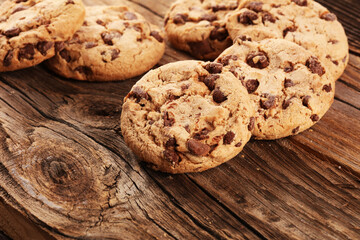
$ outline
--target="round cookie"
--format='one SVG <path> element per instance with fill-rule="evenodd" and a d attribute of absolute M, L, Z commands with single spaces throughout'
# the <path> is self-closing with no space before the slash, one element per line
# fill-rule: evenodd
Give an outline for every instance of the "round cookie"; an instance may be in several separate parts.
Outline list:
<path fill-rule="evenodd" d="M 248 129 L 250 118 L 255 112 L 245 88 L 241 84 L 229 71 L 221 75 L 222 65 L 214 63 L 207 63 L 196 61 L 182 61 L 165 65 L 148 73 L 139 81 L 135 85 L 125 99 L 122 110 L 121 123 L 121 131 L 127 144 L 143 161 L 148 162 L 150 167 L 157 170 L 173 173 L 198 172 L 217 166 L 229 160 L 238 154 L 251 137 L 251 133 Z"/>
<path fill-rule="evenodd" d="M 335 84 L 329 74 L 325 72 L 324 66 L 311 52 L 292 42 L 281 39 L 269 39 L 257 42 L 237 40 L 235 44 L 223 52 L 216 61 L 221 63 L 225 66 L 223 72 L 226 71 L 232 72 L 242 83 L 246 87 L 251 99 L 255 105 L 256 112 L 252 121 L 251 128 L 253 136 L 258 139 L 276 139 L 299 133 L 309 128 L 321 119 L 330 107 L 334 99 Z"/>
<path fill-rule="evenodd" d="M 33 66 L 41 62 L 54 56 L 56 49 L 60 48 L 62 42 L 70 39 L 75 32 L 82 25 L 85 15 L 85 9 L 81 0 L 59 0 L 55 1 L 49 0 L 7 0 L 1 4 L 0 9 L 0 72 L 7 71 L 11 71 L 28 67 Z"/>
<path fill-rule="evenodd" d="M 224 50 L 233 44 L 225 27 L 225 16 L 228 12 L 237 8 L 239 0 L 177 0 L 171 7 L 165 18 L 165 28 L 168 38 L 168 39 L 175 48 L 188 52 L 198 59 L 204 59 L 213 60 Z"/>
<path fill-rule="evenodd" d="M 328 11 L 325 7 L 314 1 L 310 0 L 246 0 L 241 2 L 238 9 L 228 15 L 227 26 L 230 36 L 234 39 L 238 37 L 255 41 L 259 41 L 268 38 L 286 39 L 298 44 L 311 52 L 320 59 L 327 71 L 329 71 L 333 79 L 336 80 L 341 76 L 348 62 L 348 53 L 349 49 L 346 35 L 342 26 L 337 20 L 336 16 Z"/>
<path fill-rule="evenodd" d="M 96 81 L 105 81 L 122 80 L 137 76 L 145 72 L 155 65 L 163 56 L 165 49 L 165 43 L 160 29 L 146 21 L 142 16 L 126 6 L 94 6 L 90 7 L 86 7 L 86 17 L 83 26 L 76 32 L 71 40 L 65 43 L 64 49 L 58 52 L 55 57 L 49 60 L 47 64 L 50 69 L 62 76 L 79 80 Z"/>

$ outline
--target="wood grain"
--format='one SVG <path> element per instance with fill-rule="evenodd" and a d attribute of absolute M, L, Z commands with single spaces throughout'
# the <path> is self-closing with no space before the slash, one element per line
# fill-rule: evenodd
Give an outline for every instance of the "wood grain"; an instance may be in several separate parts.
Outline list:
<path fill-rule="evenodd" d="M 126 81 L 100 84 L 67 80 L 54 75 L 42 65 L 19 71 L 0 74 L 0 229 L 12 239 L 229 239 L 360 239 L 360 83 L 359 30 L 357 26 L 360 7 L 357 0 L 331 1 L 318 0 L 337 14 L 347 31 L 351 50 L 349 66 L 336 85 L 337 90 L 334 104 L 322 120 L 311 129 L 299 135 L 275 141 L 250 141 L 240 155 L 217 168 L 197 174 L 169 175 L 153 171 L 142 165 L 124 143 L 119 125 L 122 101 L 132 86 L 142 76 Z M 173 1 L 163 0 L 133 0 L 126 2 L 154 23 L 162 26 L 162 18 Z M 190 58 L 187 54 L 175 50 L 168 46 L 166 52 L 159 65 Z M 86 5 L 113 4 L 124 2 L 120 0 L 85 0 Z"/>

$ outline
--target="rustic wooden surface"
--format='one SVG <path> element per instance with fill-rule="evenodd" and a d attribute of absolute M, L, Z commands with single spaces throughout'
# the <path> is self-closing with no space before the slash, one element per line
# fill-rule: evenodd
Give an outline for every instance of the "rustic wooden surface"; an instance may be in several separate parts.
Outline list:
<path fill-rule="evenodd" d="M 14 239 L 360 239 L 360 5 L 359 0 L 318 0 L 336 14 L 346 28 L 351 48 L 350 64 L 336 86 L 336 99 L 332 107 L 323 119 L 311 129 L 297 136 L 275 141 L 251 141 L 239 156 L 217 168 L 199 174 L 170 175 L 152 171 L 139 164 L 122 139 L 119 123 L 123 98 L 139 78 L 113 83 L 92 83 L 71 81 L 55 76 L 42 65 L 24 70 L 0 74 L 0 239 L 8 239 L 3 233 Z M 166 0 L 130 0 L 130 4 L 155 24 L 162 25 L 162 19 L 172 1 Z M 159 65 L 191 57 L 185 54 L 168 47 L 165 55 Z M 86 0 L 87 5 L 120 3 L 115 0 Z"/>

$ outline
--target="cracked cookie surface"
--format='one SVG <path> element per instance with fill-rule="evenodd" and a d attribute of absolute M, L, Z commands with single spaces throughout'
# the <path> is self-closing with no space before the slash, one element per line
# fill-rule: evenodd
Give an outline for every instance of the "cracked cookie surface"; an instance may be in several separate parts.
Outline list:
<path fill-rule="evenodd" d="M 342 25 L 338 22 L 335 14 L 331 13 L 324 7 L 315 1 L 309 0 L 245 0 L 240 3 L 239 8 L 228 15 L 226 25 L 230 35 L 234 40 L 238 37 L 245 39 L 250 39 L 253 41 L 258 41 L 269 38 L 284 39 L 291 41 L 298 44 L 311 52 L 323 62 L 324 66 L 330 73 L 334 81 L 338 79 L 346 68 L 349 56 L 348 53 L 349 49 L 346 35 Z"/>
<path fill-rule="evenodd" d="M 54 56 L 57 47 L 64 41 L 68 41 L 79 28 L 83 22 L 85 14 L 85 9 L 81 0 L 59 0 L 55 1 L 49 0 L 9 0 L 2 3 L 0 7 L 0 71 L 11 71 L 33 66 L 41 62 Z"/>
<path fill-rule="evenodd" d="M 223 52 L 216 61 L 224 64 L 224 70 L 233 73 L 246 88 L 255 106 L 255 114 L 250 127 L 255 138 L 260 139 L 276 139 L 296 134 L 309 128 L 321 119 L 330 107 L 334 99 L 335 84 L 331 77 L 325 70 L 323 63 L 318 59 L 309 51 L 292 42 L 281 39 L 269 39 L 258 42 L 243 41 L 239 39 L 234 45 Z"/>
<path fill-rule="evenodd" d="M 236 78 L 229 72 L 222 73 L 222 64 L 208 63 L 196 61 L 183 61 L 165 65 L 148 73 L 136 83 L 125 99 L 122 111 L 121 122 L 121 131 L 127 144 L 143 161 L 148 162 L 149 166 L 157 170 L 173 173 L 198 172 L 217 166 L 236 156 L 243 148 L 250 138 L 251 134 L 249 130 L 250 118 L 255 113 L 246 90 Z"/>
<path fill-rule="evenodd" d="M 71 40 L 65 43 L 62 50 L 58 52 L 54 58 L 50 59 L 47 63 L 48 67 L 60 75 L 69 78 L 92 81 L 105 81 L 122 80 L 137 76 L 145 72 L 155 65 L 163 56 L 165 49 L 165 43 L 163 38 L 163 34 L 158 27 L 151 24 L 145 20 L 142 16 L 126 6 L 93 6 L 91 7 L 86 7 L 86 17 L 83 26 L 76 32 Z"/>
<path fill-rule="evenodd" d="M 224 50 L 233 44 L 225 27 L 225 16 L 228 12 L 237 8 L 239 0 L 179 0 L 172 5 L 165 18 L 165 29 L 169 40 L 173 46 L 181 50 L 188 52 L 198 59 L 204 59 L 213 60 Z"/>

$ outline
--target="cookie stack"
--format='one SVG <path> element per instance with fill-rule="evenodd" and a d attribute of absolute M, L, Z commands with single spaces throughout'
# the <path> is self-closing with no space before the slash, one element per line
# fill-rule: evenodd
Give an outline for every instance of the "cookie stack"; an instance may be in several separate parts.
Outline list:
<path fill-rule="evenodd" d="M 126 6 L 97 6 L 85 8 L 81 0 L 21 0 L 13 1 L 7 0 L 0 7 L 0 71 L 11 71 L 33 66 L 48 59 L 47 66 L 58 74 L 68 78 L 92 81 L 105 81 L 122 80 L 142 74 L 155 65 L 161 58 L 165 50 L 163 35 L 159 28 L 146 21 L 142 16 Z"/>
<path fill-rule="evenodd" d="M 212 62 L 194 61 L 185 61 L 168 64 L 146 74 L 132 89 L 125 99 L 121 120 L 121 126 L 124 139 L 131 149 L 154 169 L 171 173 L 198 172 L 214 167 L 232 158 L 239 153 L 250 138 L 271 140 L 297 134 L 309 128 L 321 119 L 330 107 L 334 99 L 335 83 L 344 71 L 348 61 L 348 44 L 344 30 L 335 15 L 319 4 L 311 0 L 229 0 L 225 1 L 211 0 L 182 0 L 174 3 L 165 19 L 165 27 L 169 40 L 174 47 L 188 52 L 200 59 L 216 59 Z"/>

